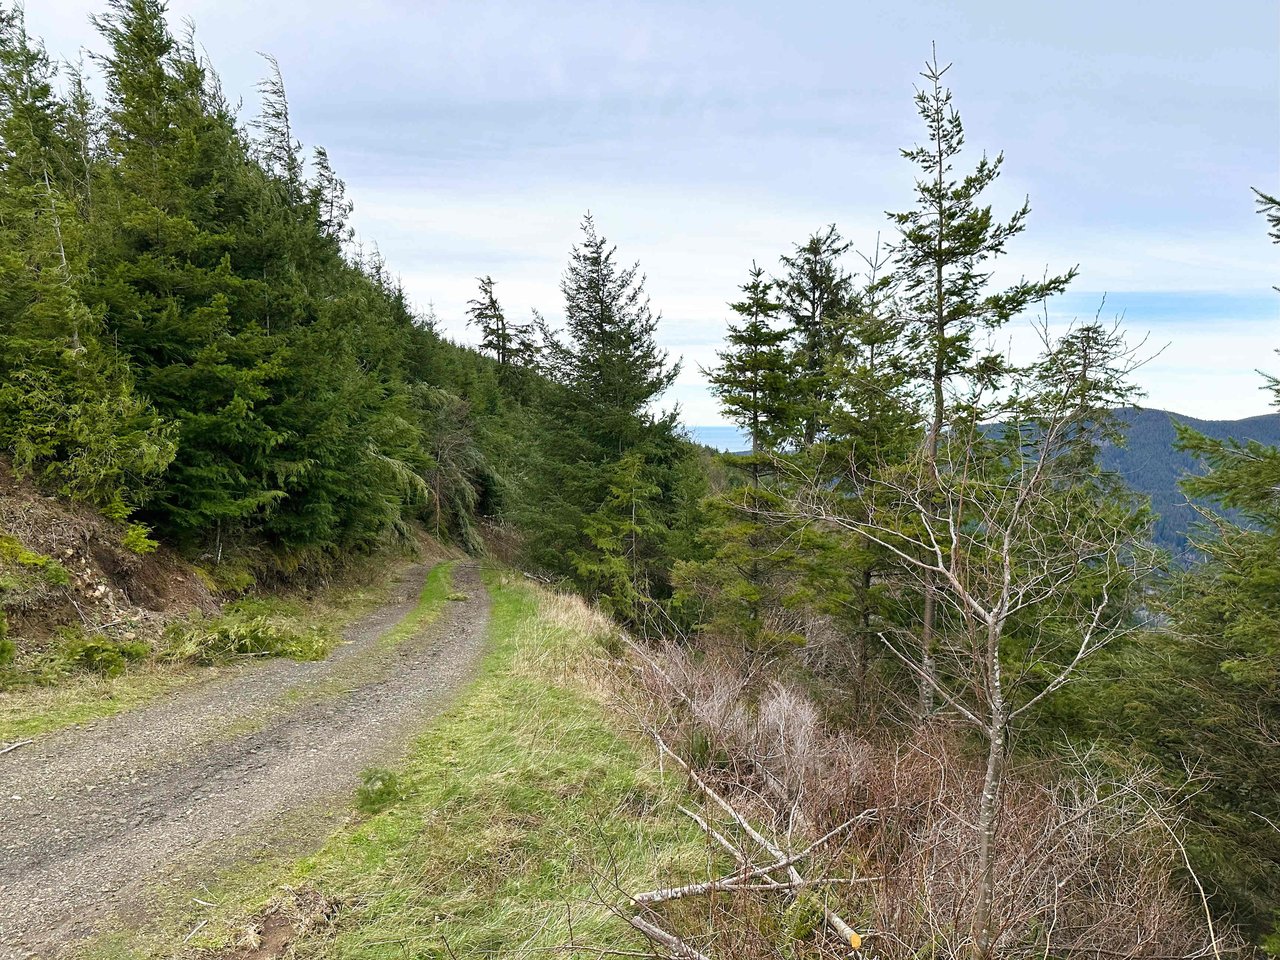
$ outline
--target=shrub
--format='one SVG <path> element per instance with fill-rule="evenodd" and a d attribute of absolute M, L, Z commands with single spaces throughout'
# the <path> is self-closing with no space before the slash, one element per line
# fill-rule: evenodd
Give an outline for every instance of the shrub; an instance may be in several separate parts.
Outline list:
<path fill-rule="evenodd" d="M 122 547 L 140 556 L 144 556 L 152 553 L 158 548 L 159 543 L 149 537 L 150 529 L 144 525 L 137 523 L 130 523 L 122 539 Z"/>
<path fill-rule="evenodd" d="M 78 629 L 68 629 L 61 632 L 61 643 L 51 658 L 64 663 L 66 671 L 87 671 L 110 677 L 118 676 L 125 671 L 130 663 L 146 659 L 152 651 L 150 645 L 140 640 L 113 640 L 105 636 L 86 634 Z"/>
<path fill-rule="evenodd" d="M 16 654 L 16 644 L 7 635 L 8 628 L 7 619 L 3 611 L 0 611 L 0 669 L 11 664 Z"/>
<path fill-rule="evenodd" d="M 382 768 L 369 768 L 361 774 L 362 784 L 356 791 L 356 807 L 366 814 L 376 814 L 405 798 L 406 794 L 395 772 Z"/>
<path fill-rule="evenodd" d="M 297 660 L 315 660 L 324 657 L 329 645 L 326 635 L 317 629 L 296 630 L 275 622 L 263 615 L 248 616 L 233 610 L 224 616 L 213 619 L 197 618 L 170 626 L 166 633 L 169 657 L 208 664 L 239 658 L 286 657 Z"/>

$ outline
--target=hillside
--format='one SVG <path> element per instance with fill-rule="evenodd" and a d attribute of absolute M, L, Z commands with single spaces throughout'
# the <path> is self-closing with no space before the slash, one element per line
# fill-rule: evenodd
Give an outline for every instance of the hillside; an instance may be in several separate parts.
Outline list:
<path fill-rule="evenodd" d="M 1280 444 L 1280 416 L 1267 414 L 1238 420 L 1203 420 L 1162 410 L 1136 409 L 1122 414 L 1129 424 L 1126 447 L 1107 447 L 1102 454 L 1102 466 L 1121 474 L 1134 489 L 1150 497 L 1153 508 L 1159 516 L 1154 529 L 1154 542 L 1178 555 L 1187 549 L 1187 533 L 1197 520 L 1196 511 L 1179 490 L 1178 483 L 1185 475 L 1203 472 L 1192 456 L 1175 449 L 1176 432 L 1174 422 L 1182 423 L 1214 439 L 1254 440 L 1271 445 Z"/>
<path fill-rule="evenodd" d="M 1196 511 L 1179 490 L 1179 482 L 1185 475 L 1203 472 L 1192 455 L 1174 449 L 1176 437 L 1175 422 L 1184 424 L 1214 439 L 1254 440 L 1269 445 L 1280 445 L 1280 416 L 1268 414 L 1236 420 L 1206 420 L 1168 411 L 1141 408 L 1121 412 L 1121 416 L 1129 423 L 1125 447 L 1106 446 L 1100 459 L 1105 468 L 1119 473 L 1133 489 L 1151 498 L 1153 508 L 1159 516 L 1153 532 L 1155 543 L 1177 556 L 1187 551 L 1187 533 L 1197 520 Z M 689 432 L 695 441 L 725 452 L 744 451 L 750 443 L 737 427 L 725 425 L 688 427 Z"/>

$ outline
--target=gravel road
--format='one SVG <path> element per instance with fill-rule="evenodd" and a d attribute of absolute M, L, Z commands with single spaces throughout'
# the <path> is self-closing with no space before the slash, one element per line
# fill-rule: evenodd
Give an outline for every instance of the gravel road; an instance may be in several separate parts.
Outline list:
<path fill-rule="evenodd" d="M 191 862 L 225 862 L 229 850 L 323 800 L 330 810 L 346 810 L 361 769 L 393 760 L 408 738 L 471 677 L 483 652 L 488 601 L 476 567 L 460 564 L 454 570 L 454 585 L 471 599 L 446 603 L 438 619 L 414 637 L 392 646 L 378 641 L 413 610 L 428 568 L 412 567 L 397 584 L 392 601 L 348 629 L 343 644 L 326 660 L 309 664 L 283 660 L 249 665 L 117 717 L 50 735 L 0 758 L 0 959 L 49 956 L 125 914 L 144 911 L 157 881 L 188 869 Z"/>

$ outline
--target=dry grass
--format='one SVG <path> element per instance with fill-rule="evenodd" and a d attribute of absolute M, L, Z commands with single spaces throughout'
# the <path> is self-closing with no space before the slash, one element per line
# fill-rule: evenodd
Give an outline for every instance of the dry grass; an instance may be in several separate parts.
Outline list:
<path fill-rule="evenodd" d="M 884 958 L 969 957 L 978 867 L 976 826 L 983 771 L 961 733 L 940 724 L 878 739 L 828 727 L 803 691 L 784 682 L 751 680 L 723 658 L 696 659 L 670 646 L 635 657 L 623 697 L 638 721 L 678 749 L 710 783 L 788 850 L 797 849 L 858 814 L 873 813 L 825 847 L 806 872 L 806 879 L 825 878 L 820 896 L 868 938 L 873 954 Z M 1195 888 L 1184 880 L 1173 812 L 1149 802 L 1150 785 L 1138 779 L 1119 782 L 1096 775 L 1085 756 L 1067 774 L 1025 764 L 1012 770 L 1001 801 L 1002 838 L 997 852 L 999 956 L 1156 958 L 1208 956 L 1237 949 L 1237 941 L 1219 931 L 1214 944 Z M 702 947 L 733 957 L 825 956 L 831 942 L 814 912 L 814 893 L 793 897 L 737 892 L 668 910 L 668 921 Z"/>

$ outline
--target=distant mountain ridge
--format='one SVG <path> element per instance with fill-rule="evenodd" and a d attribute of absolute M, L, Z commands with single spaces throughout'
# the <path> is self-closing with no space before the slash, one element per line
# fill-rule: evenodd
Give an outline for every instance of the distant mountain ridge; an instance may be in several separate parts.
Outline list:
<path fill-rule="evenodd" d="M 1269 445 L 1280 445 L 1280 414 L 1266 414 L 1235 420 L 1206 420 L 1159 409 L 1137 408 L 1118 412 L 1127 425 L 1126 443 L 1123 447 L 1106 446 L 1102 454 L 1102 466 L 1121 475 L 1133 489 L 1149 497 L 1158 516 L 1152 536 L 1158 545 L 1178 555 L 1187 550 L 1187 534 L 1197 519 L 1197 513 L 1180 491 L 1178 483 L 1185 476 L 1203 472 L 1193 456 L 1173 449 L 1176 438 L 1175 421 L 1216 439 L 1254 440 Z M 695 441 L 723 451 L 740 451 L 749 446 L 745 436 L 736 426 L 691 426 L 688 430 Z"/>
<path fill-rule="evenodd" d="M 1125 447 L 1105 447 L 1100 461 L 1104 467 L 1121 475 L 1133 489 L 1150 497 L 1153 509 L 1159 515 L 1152 536 L 1158 545 L 1179 554 L 1187 550 L 1187 534 L 1198 518 L 1196 511 L 1181 493 L 1177 483 L 1185 477 L 1203 472 L 1201 465 L 1191 455 L 1174 449 L 1176 437 L 1175 421 L 1215 439 L 1253 440 L 1269 445 L 1280 445 L 1280 414 L 1267 414 L 1236 420 L 1204 420 L 1164 410 L 1139 408 L 1118 412 L 1128 425 Z"/>

